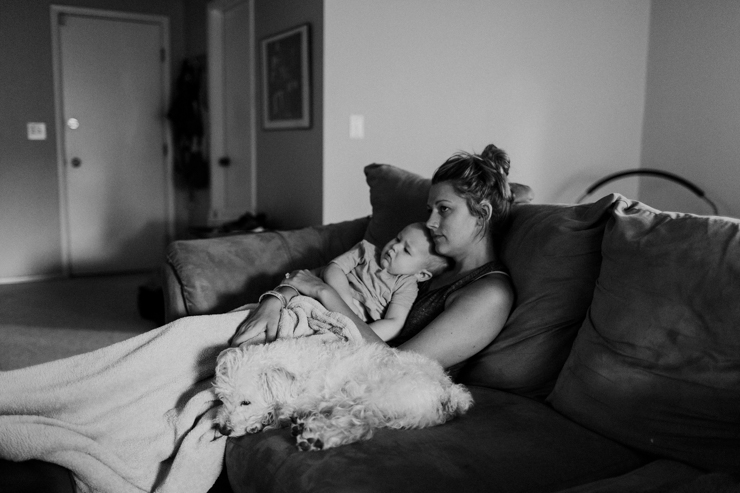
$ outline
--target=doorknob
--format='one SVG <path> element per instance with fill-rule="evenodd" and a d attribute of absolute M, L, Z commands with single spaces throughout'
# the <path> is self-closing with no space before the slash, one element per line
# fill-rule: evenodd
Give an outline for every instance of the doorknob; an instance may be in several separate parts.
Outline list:
<path fill-rule="evenodd" d="M 81 166 L 81 160 L 79 157 L 75 157 L 71 159 L 71 166 L 75 168 L 77 168 Z"/>
<path fill-rule="evenodd" d="M 220 166 L 224 167 L 228 167 L 231 163 L 231 161 L 229 157 L 225 156 L 223 157 L 221 157 L 218 162 Z"/>

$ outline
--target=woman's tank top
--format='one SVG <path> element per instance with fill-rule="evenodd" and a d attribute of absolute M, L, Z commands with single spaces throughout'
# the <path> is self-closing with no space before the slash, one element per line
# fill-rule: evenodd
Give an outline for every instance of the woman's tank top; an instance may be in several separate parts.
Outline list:
<path fill-rule="evenodd" d="M 396 348 L 416 335 L 444 311 L 446 300 L 452 293 L 489 274 L 500 273 L 508 276 L 508 272 L 500 261 L 494 260 L 472 271 L 463 277 L 452 283 L 433 290 L 429 289 L 430 282 L 428 281 L 419 285 L 419 292 L 410 312 L 400 333 L 387 344 Z"/>

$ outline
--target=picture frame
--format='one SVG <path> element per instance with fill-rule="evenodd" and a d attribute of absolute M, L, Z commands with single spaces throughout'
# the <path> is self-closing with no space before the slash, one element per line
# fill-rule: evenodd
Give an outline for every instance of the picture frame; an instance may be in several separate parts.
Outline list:
<path fill-rule="evenodd" d="M 309 24 L 304 24 L 280 33 L 263 38 L 261 44 L 262 98 L 263 128 L 267 130 L 306 129 L 311 128 L 311 98 L 310 75 L 310 28 Z"/>

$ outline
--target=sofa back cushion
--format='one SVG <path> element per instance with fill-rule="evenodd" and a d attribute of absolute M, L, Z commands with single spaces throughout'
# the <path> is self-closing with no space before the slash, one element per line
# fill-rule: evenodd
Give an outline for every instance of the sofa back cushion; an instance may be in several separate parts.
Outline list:
<path fill-rule="evenodd" d="M 516 292 L 515 305 L 506 325 L 494 342 L 469 361 L 457 377 L 464 383 L 502 389 L 526 396 L 544 399 L 551 391 L 589 306 L 601 260 L 601 240 L 608 213 L 618 196 L 611 195 L 593 204 L 574 206 L 523 204 L 513 207 L 511 226 L 505 237 L 501 251 L 502 259 L 509 270 Z M 431 180 L 390 165 L 370 165 L 365 168 L 373 212 L 365 238 L 381 245 L 410 222 L 427 220 L 426 202 Z"/>
<path fill-rule="evenodd" d="M 740 282 L 740 220 L 658 212 L 642 204 L 621 199 L 608 222 L 602 248 L 603 262 L 590 310 L 549 401 L 561 413 L 602 434 L 647 452 L 680 460 L 702 468 L 730 471 L 740 471 Z"/>

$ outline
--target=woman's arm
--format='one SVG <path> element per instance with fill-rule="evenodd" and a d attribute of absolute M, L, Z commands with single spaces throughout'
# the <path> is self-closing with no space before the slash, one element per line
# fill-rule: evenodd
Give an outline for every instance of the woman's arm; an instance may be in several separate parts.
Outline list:
<path fill-rule="evenodd" d="M 483 277 L 454 293 L 447 299 L 444 311 L 417 335 L 398 348 L 413 351 L 435 359 L 446 368 L 469 358 L 487 346 L 498 336 L 508 317 L 514 300 L 514 290 L 507 276 L 493 274 Z"/>

